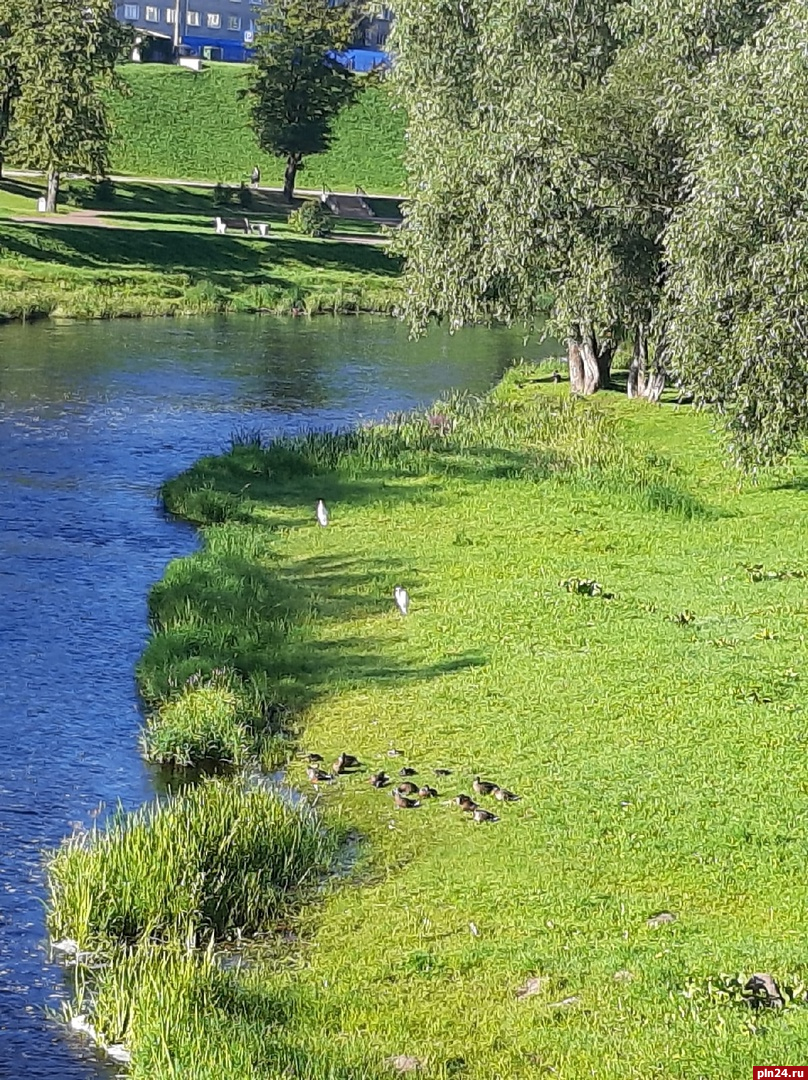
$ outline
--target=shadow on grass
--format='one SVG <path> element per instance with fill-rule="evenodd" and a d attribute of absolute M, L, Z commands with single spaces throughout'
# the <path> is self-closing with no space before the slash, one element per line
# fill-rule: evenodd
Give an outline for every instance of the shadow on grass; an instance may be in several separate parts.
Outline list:
<path fill-rule="evenodd" d="M 255 558 L 204 550 L 172 564 L 164 580 L 154 587 L 149 601 L 154 634 L 138 669 L 145 698 L 153 702 L 165 697 L 199 671 L 205 676 L 220 668 L 233 668 L 245 682 L 265 689 L 265 712 L 269 719 L 296 714 L 338 685 L 389 684 L 435 678 L 486 663 L 479 653 L 452 657 L 440 662 L 415 666 L 383 657 L 365 637 L 330 636 L 330 628 L 354 620 L 400 618 L 392 601 L 393 586 L 405 580 L 409 587 L 417 586 L 417 574 L 393 559 L 312 557 L 287 563 L 275 559 L 268 543 Z M 244 525 L 233 541 L 255 545 L 255 529 Z"/>
<path fill-rule="evenodd" d="M 266 273 L 285 263 L 297 263 L 308 269 L 370 274 L 391 278 L 398 274 L 399 264 L 378 248 L 331 241 L 326 243 L 305 239 L 266 239 L 171 229 L 151 229 L 103 228 L 40 222 L 29 224 L 0 223 L 0 244 L 6 252 L 25 258 L 78 269 L 113 269 L 134 268 L 158 272 L 166 270 L 179 271 L 224 284 L 243 283 L 267 284 Z"/>

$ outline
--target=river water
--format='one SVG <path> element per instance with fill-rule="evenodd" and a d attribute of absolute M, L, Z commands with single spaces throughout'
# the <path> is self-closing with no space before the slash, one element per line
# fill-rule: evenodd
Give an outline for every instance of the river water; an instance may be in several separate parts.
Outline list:
<path fill-rule="evenodd" d="M 0 936 L 0 1078 L 34 1080 L 75 1080 L 114 1075 L 85 1044 L 46 1016 L 65 992 L 61 969 L 48 961 L 45 945 L 43 851 L 120 800 L 126 808 L 137 806 L 152 795 L 151 778 L 136 749 L 140 715 L 132 669 L 146 641 L 146 594 L 169 560 L 193 550 L 196 540 L 192 528 L 166 518 L 155 499 L 158 485 L 202 455 L 225 448 L 233 431 L 258 428 L 267 435 L 312 426 L 335 426 L 428 402 L 450 387 L 485 391 L 515 356 L 539 354 L 514 331 L 467 330 L 453 336 L 437 331 L 414 344 L 400 325 L 387 319 L 272 320 L 245 318 L 10 326 L 0 330 Z"/>

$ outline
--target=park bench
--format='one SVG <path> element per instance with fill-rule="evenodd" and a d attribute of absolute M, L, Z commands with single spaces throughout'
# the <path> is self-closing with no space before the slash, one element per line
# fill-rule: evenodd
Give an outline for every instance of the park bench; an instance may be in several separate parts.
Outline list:
<path fill-rule="evenodd" d="M 217 234 L 225 234 L 229 229 L 242 231 L 246 234 L 252 234 L 256 232 L 263 237 L 267 236 L 270 226 L 266 223 L 251 222 L 248 217 L 234 218 L 224 218 L 217 216 L 213 222 Z"/>

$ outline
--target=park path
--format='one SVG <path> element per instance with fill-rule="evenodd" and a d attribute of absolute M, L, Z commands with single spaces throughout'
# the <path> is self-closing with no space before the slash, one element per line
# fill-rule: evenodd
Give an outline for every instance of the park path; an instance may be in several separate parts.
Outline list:
<path fill-rule="evenodd" d="M 114 182 L 125 183 L 144 183 L 167 186 L 177 186 L 214 189 L 217 181 L 207 180 L 193 180 L 178 178 L 163 178 L 112 174 L 109 178 Z M 28 179 L 41 178 L 44 174 L 37 171 L 3 168 L 3 175 L 12 178 Z M 302 196 L 319 197 L 324 189 L 295 188 L 295 193 Z M 364 197 L 378 199 L 404 198 L 398 195 L 363 192 Z M 260 185 L 256 190 L 269 194 L 282 194 L 283 188 Z M 342 191 L 327 189 L 328 194 L 345 197 L 354 197 L 357 191 Z M 73 174 L 67 173 L 62 175 L 64 180 L 83 179 L 83 174 Z"/>

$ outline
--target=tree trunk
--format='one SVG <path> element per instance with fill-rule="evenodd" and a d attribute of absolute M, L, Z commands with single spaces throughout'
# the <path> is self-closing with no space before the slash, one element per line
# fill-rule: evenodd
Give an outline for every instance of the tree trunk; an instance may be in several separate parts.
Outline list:
<path fill-rule="evenodd" d="M 567 342 L 571 393 L 588 396 L 609 383 L 613 353 L 613 345 L 608 341 L 599 346 L 592 326 L 584 325 L 574 325 Z"/>
<path fill-rule="evenodd" d="M 284 178 L 283 197 L 290 204 L 293 200 L 296 176 L 300 163 L 301 159 L 300 155 L 294 154 L 288 155 Z"/>
<path fill-rule="evenodd" d="M 629 398 L 641 397 L 654 403 L 658 402 L 665 385 L 665 374 L 660 362 L 662 343 L 658 343 L 656 360 L 653 371 L 649 370 L 647 328 L 639 322 L 635 330 L 634 346 L 632 360 L 628 373 L 627 392 Z"/>
<path fill-rule="evenodd" d="M 57 200 L 59 191 L 60 177 L 58 171 L 52 171 L 48 173 L 47 182 L 46 212 L 51 213 L 56 213 Z"/>

